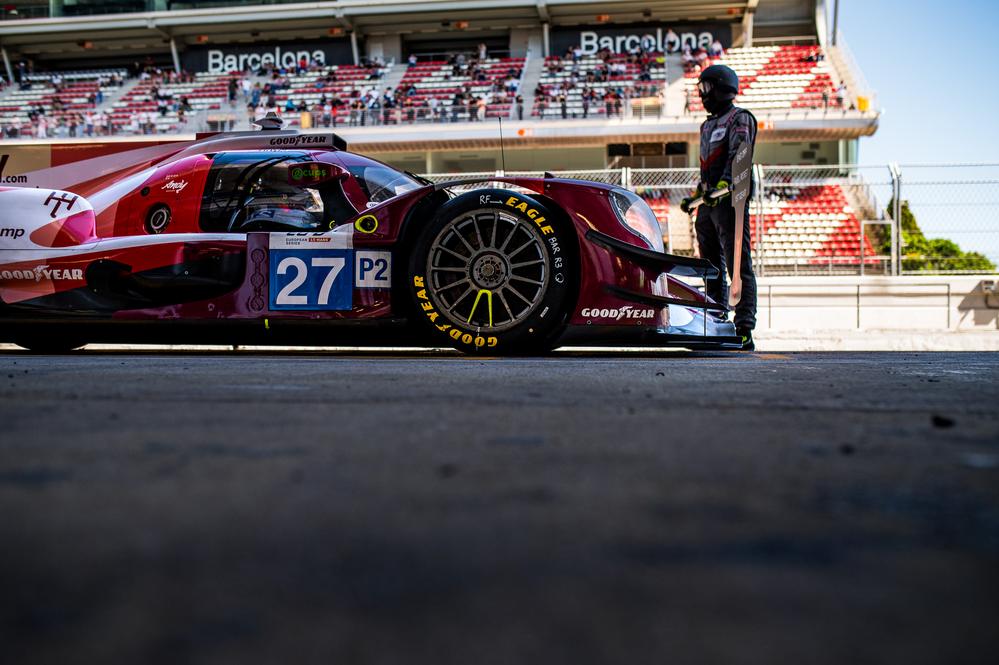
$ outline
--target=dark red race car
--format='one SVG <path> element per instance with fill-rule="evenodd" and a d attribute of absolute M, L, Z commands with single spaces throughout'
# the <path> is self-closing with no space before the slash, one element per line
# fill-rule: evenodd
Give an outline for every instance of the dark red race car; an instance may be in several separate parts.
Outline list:
<path fill-rule="evenodd" d="M 488 354 L 539 353 L 567 344 L 739 348 L 734 326 L 723 318 L 726 309 L 677 277 L 703 277 L 716 269 L 704 260 L 664 254 L 660 225 L 647 203 L 631 192 L 606 184 L 549 177 L 515 177 L 433 183 L 346 150 L 346 143 L 337 135 L 264 130 L 206 136 L 192 142 L 169 142 L 105 154 L 87 154 L 70 163 L 28 173 L 26 187 L 0 187 L 0 340 L 40 351 L 71 350 L 90 342 L 441 346 Z M 454 188 L 502 183 L 457 194 Z"/>

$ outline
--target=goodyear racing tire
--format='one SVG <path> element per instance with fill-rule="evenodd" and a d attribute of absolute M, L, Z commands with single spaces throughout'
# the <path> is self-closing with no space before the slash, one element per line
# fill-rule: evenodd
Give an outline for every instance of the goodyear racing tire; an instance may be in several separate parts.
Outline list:
<path fill-rule="evenodd" d="M 491 189 L 465 193 L 445 203 L 419 235 L 409 259 L 407 288 L 415 308 L 415 316 L 429 326 L 435 340 L 468 353 L 505 354 L 543 353 L 550 350 L 564 327 L 578 277 L 574 232 L 557 214 L 531 197 L 505 190 Z"/>

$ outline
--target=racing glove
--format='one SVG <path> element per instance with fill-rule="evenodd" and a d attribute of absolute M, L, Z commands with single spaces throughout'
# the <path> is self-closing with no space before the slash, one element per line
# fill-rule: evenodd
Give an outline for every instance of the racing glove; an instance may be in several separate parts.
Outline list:
<path fill-rule="evenodd" d="M 690 206 L 690 204 L 697 200 L 698 194 L 694 194 L 693 196 L 689 196 L 685 198 L 680 200 L 680 209 L 685 215 L 689 215 L 693 211 Z"/>
<path fill-rule="evenodd" d="M 689 215 L 692 211 L 691 204 L 702 196 L 702 186 L 700 183 L 694 193 L 690 196 L 682 199 L 680 203 L 680 208 L 682 212 Z"/>
<path fill-rule="evenodd" d="M 716 191 L 725 190 L 729 190 L 729 182 L 722 180 L 717 183 L 716 187 L 707 191 L 704 195 L 704 205 L 711 207 L 716 207 L 721 200 L 730 195 L 727 192 L 724 196 L 718 197 L 711 197 L 711 194 Z"/>

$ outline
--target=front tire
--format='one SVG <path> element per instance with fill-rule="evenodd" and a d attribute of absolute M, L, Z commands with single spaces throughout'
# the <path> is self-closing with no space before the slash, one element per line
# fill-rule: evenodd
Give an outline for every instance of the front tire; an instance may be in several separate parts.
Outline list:
<path fill-rule="evenodd" d="M 444 204 L 418 237 L 408 263 L 408 289 L 418 318 L 428 325 L 435 340 L 467 353 L 522 354 L 544 353 L 551 349 L 565 325 L 578 272 L 574 249 L 576 241 L 572 229 L 561 223 L 561 217 L 531 197 L 505 190 L 491 189 L 466 193 Z"/>

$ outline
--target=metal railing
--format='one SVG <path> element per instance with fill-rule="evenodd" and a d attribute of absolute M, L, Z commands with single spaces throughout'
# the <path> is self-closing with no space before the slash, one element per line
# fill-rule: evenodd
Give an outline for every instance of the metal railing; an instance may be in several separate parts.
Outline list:
<path fill-rule="evenodd" d="M 999 164 L 894 164 L 877 166 L 840 165 L 802 166 L 755 166 L 754 175 L 755 194 L 749 206 L 755 268 L 762 275 L 831 275 L 972 274 L 995 273 L 999 257 Z M 555 176 L 598 181 L 631 189 L 649 201 L 662 223 L 665 243 L 673 253 L 697 253 L 693 219 L 679 211 L 680 201 L 695 189 L 701 177 L 697 168 L 622 168 L 616 169 L 553 172 Z M 489 177 L 500 173 L 489 172 L 477 174 L 432 174 L 427 177 L 437 182 L 460 177 Z M 506 171 L 509 176 L 542 176 L 541 172 Z"/>

